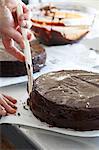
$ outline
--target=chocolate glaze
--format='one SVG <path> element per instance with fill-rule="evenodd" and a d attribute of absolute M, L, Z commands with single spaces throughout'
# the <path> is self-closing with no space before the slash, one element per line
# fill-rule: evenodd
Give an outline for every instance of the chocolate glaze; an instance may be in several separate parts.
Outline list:
<path fill-rule="evenodd" d="M 42 121 L 46 122 L 51 125 L 63 128 L 70 128 L 76 130 L 84 131 L 89 130 L 98 130 L 99 128 L 99 76 L 98 74 L 84 71 L 75 70 L 69 71 L 70 70 L 64 71 L 65 70 L 61 71 L 49 73 L 48 73 L 39 77 L 35 82 L 35 88 L 31 94 L 31 97 L 29 102 L 30 108 L 35 116 L 41 120 Z"/>
<path fill-rule="evenodd" d="M 17 61 L 8 61 L 4 60 L 6 61 L 0 61 L 0 77 L 5 77 L 18 76 L 22 76 L 27 74 L 25 63 Z M 33 69 L 34 73 L 40 71 L 41 68 L 45 65 L 46 57 L 46 53 L 44 48 L 40 45 L 38 41 L 32 41 L 30 44 L 31 48 L 32 58 Z"/>

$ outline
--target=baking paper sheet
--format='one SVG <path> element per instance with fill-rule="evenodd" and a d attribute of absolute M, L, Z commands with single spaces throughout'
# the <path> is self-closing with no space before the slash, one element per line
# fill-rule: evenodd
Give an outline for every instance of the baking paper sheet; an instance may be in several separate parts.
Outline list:
<path fill-rule="evenodd" d="M 26 106 L 26 101 L 28 96 L 27 95 L 26 93 L 23 98 L 19 96 L 18 102 L 17 107 L 18 105 L 18 110 L 16 115 L 11 115 L 4 117 L 1 118 L 0 123 L 0 124 L 4 123 L 8 123 L 12 124 L 21 125 L 34 128 L 36 129 L 40 129 L 44 130 L 45 133 L 47 131 L 51 132 L 58 133 L 66 135 L 69 135 L 83 137 L 97 137 L 99 136 L 99 132 L 98 130 L 96 131 L 86 131 L 82 132 L 76 131 L 69 129 L 60 128 L 52 127 L 47 124 L 43 122 L 42 122 L 35 117 L 29 109 L 28 106 Z M 18 116 L 18 113 L 20 113 L 20 116 Z M 27 107 L 26 108 L 25 110 L 24 107 L 25 106 Z"/>
<path fill-rule="evenodd" d="M 41 71 L 41 72 L 35 74 L 34 76 L 35 78 L 42 74 L 46 72 L 58 70 L 63 69 L 77 69 L 90 70 L 95 72 L 99 72 L 99 67 L 95 68 L 92 66 L 94 66 L 98 63 L 99 64 L 97 60 L 99 60 L 99 54 L 97 54 L 97 57 L 92 57 L 90 54 L 94 52 L 90 50 L 87 48 L 91 46 L 89 45 L 85 46 L 84 43 L 86 41 L 81 41 L 83 42 L 71 45 L 62 46 L 50 47 L 46 47 L 47 53 L 47 60 L 46 65 Z M 80 132 L 71 130 L 69 129 L 63 129 L 54 127 L 50 127 L 48 124 L 44 123 L 43 123 L 34 117 L 34 116 L 26 105 L 27 105 L 26 102 L 28 96 L 26 91 L 23 93 L 19 91 L 17 91 L 16 99 L 17 97 L 18 102 L 17 107 L 18 105 L 18 110 L 16 115 L 12 115 L 4 117 L 1 118 L 0 123 L 9 123 L 22 125 L 38 129 L 42 129 L 45 130 L 44 132 L 48 131 L 51 132 L 59 133 L 69 135 L 84 137 L 94 137 L 99 136 L 99 131 Z M 24 107 L 24 104 L 28 110 L 26 110 L 22 107 Z M 15 91 L 13 88 L 13 95 Z M 20 116 L 18 116 L 18 113 L 20 113 Z M 24 77 L 22 78 L 24 79 L 26 78 Z M 96 43 L 98 44 L 99 44 L 99 42 Z M 95 41 L 97 41 L 96 38 Z M 96 44 L 95 45 L 92 46 L 96 46 Z M 21 80 L 22 77 L 20 77 Z M 6 91 L 1 91 L 4 92 Z M 24 94 L 24 98 L 23 96 Z M 97 46 L 98 48 L 98 45 Z M 19 78 L 18 79 L 19 81 Z"/>

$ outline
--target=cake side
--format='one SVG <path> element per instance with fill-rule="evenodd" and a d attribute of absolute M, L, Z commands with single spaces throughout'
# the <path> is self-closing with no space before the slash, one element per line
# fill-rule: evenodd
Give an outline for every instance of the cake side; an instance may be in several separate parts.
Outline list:
<path fill-rule="evenodd" d="M 24 62 L 20 62 L 14 58 L 12 60 L 12 55 L 10 58 L 10 55 L 5 52 L 4 51 L 4 55 L 3 52 L 4 50 L 1 51 L 2 55 L 2 58 L 0 60 L 0 77 L 9 77 L 18 76 L 22 76 L 27 74 L 26 69 L 25 63 Z M 30 43 L 31 49 L 32 59 L 33 69 L 34 73 L 40 71 L 41 68 L 44 67 L 46 60 L 46 52 L 44 48 L 35 40 Z"/>
<path fill-rule="evenodd" d="M 75 28 L 69 27 L 64 28 L 61 30 L 63 30 L 61 34 L 58 30 L 60 30 L 60 26 L 59 28 L 53 27 L 42 26 L 42 27 L 38 25 L 33 25 L 31 29 L 32 30 L 34 31 L 34 34 L 39 41 L 48 46 L 57 45 L 72 44 L 77 42 L 83 38 L 89 31 L 89 29 L 88 28 L 82 29 L 84 30 L 77 28 L 79 27 L 73 27 Z M 67 33 L 67 31 L 70 31 L 70 33 Z M 75 35 L 74 33 L 75 31 Z"/>
<path fill-rule="evenodd" d="M 99 75 L 97 74 L 92 73 L 84 71 L 61 71 L 57 72 L 54 72 L 43 75 L 38 78 L 35 82 L 35 87 L 31 95 L 31 97 L 29 103 L 31 109 L 34 115 L 42 121 L 46 122 L 49 124 L 53 126 L 65 128 L 71 128 L 71 129 L 84 131 L 89 130 L 94 130 L 99 129 Z"/>

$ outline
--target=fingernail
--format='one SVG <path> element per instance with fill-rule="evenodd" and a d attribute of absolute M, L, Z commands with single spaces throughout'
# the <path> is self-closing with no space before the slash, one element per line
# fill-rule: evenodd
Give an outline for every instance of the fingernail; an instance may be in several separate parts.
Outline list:
<path fill-rule="evenodd" d="M 31 34 L 28 34 L 27 38 L 29 39 L 27 40 L 31 40 L 32 36 Z"/>
<path fill-rule="evenodd" d="M 22 27 L 26 27 L 27 25 L 26 21 L 23 21 L 21 24 Z"/>
<path fill-rule="evenodd" d="M 18 108 L 14 105 L 15 106 L 11 106 L 16 110 Z"/>
<path fill-rule="evenodd" d="M 21 15 L 19 18 L 19 22 L 20 21 L 24 20 L 24 16 Z"/>
<path fill-rule="evenodd" d="M 11 111 L 12 114 L 16 113 L 16 109 L 13 109 L 12 107 L 12 113 Z"/>
<path fill-rule="evenodd" d="M 13 100 L 13 104 L 16 104 L 17 102 L 17 100 Z"/>
<path fill-rule="evenodd" d="M 25 62 L 25 56 L 23 56 L 23 62 Z"/>
<path fill-rule="evenodd" d="M 23 50 L 25 46 L 24 47 L 24 42 L 22 42 L 21 41 L 20 46 Z"/>
<path fill-rule="evenodd" d="M 19 59 L 19 61 L 24 62 L 25 62 L 25 56 L 23 54 Z"/>

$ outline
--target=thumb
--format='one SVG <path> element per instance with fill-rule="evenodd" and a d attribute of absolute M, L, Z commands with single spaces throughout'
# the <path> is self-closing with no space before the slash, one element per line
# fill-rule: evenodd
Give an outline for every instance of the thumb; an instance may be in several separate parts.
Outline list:
<path fill-rule="evenodd" d="M 13 40 L 8 37 L 4 36 L 2 37 L 2 41 L 4 45 L 4 46 L 8 53 L 9 53 L 18 59 L 19 61 L 24 62 L 25 61 L 25 57 L 23 53 L 16 48 L 13 43 Z"/>

